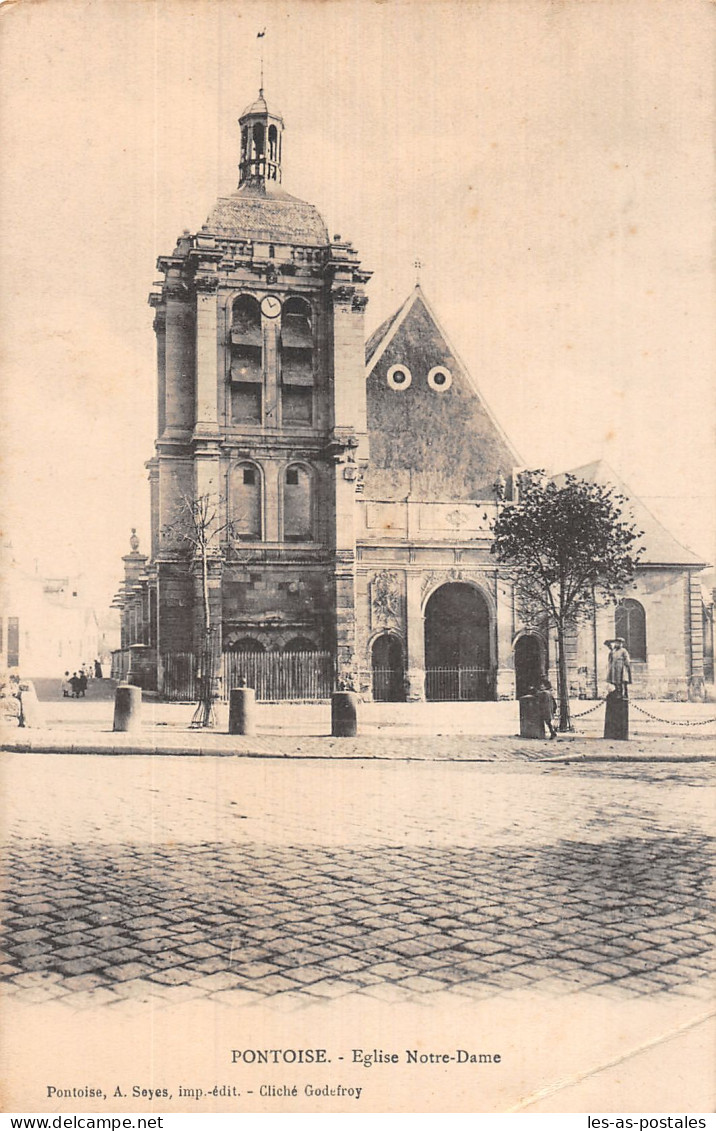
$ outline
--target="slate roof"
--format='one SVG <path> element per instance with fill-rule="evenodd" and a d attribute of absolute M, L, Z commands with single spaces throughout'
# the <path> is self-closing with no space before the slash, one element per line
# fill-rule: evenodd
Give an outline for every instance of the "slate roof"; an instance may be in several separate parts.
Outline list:
<path fill-rule="evenodd" d="M 385 320 L 370 336 L 366 344 L 366 365 L 371 369 L 374 354 L 382 343 L 389 340 L 391 330 L 412 305 L 416 297 L 417 288 L 408 297 L 401 307 Z"/>
<path fill-rule="evenodd" d="M 636 527 L 643 532 L 643 543 L 646 551 L 640 565 L 675 565 L 696 568 L 704 568 L 708 563 L 703 562 L 698 556 L 679 542 L 617 475 L 607 462 L 598 460 L 553 476 L 553 481 L 559 485 L 563 484 L 567 473 L 603 486 L 608 485 L 614 486 L 618 492 L 627 498 Z"/>
<path fill-rule="evenodd" d="M 230 196 L 219 198 L 201 230 L 208 233 L 236 238 L 256 239 L 261 241 L 316 246 L 327 246 L 329 242 L 327 229 L 315 206 L 294 197 L 277 187 L 267 191 L 254 185 L 245 185 Z"/>
<path fill-rule="evenodd" d="M 401 306 L 372 333 L 366 344 L 366 376 L 369 377 L 395 337 L 416 303 L 422 306 L 450 353 L 454 358 L 471 388 L 478 398 L 482 407 L 502 442 L 511 453 L 513 464 L 516 465 L 522 461 L 509 439 L 489 407 L 482 393 L 477 387 L 469 372 L 451 343 L 437 316 L 425 296 L 418 282 Z"/>

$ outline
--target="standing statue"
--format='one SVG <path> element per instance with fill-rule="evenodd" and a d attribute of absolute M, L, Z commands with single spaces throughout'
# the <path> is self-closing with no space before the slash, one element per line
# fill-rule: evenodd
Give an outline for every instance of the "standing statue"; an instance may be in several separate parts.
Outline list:
<path fill-rule="evenodd" d="M 628 698 L 628 686 L 631 682 L 631 670 L 630 657 L 623 638 L 615 638 L 604 642 L 610 649 L 607 676 L 607 681 L 613 685 L 618 696 L 622 698 Z"/>

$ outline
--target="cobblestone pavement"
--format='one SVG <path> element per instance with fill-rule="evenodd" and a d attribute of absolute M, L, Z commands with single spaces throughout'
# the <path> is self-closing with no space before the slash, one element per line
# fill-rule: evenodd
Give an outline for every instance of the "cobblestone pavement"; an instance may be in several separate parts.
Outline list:
<path fill-rule="evenodd" d="M 477 1000 L 526 988 L 552 995 L 583 991 L 619 997 L 669 992 L 701 998 L 709 996 L 714 950 L 713 894 L 708 883 L 714 772 L 708 765 L 581 765 L 211 760 L 195 758 L 102 758 L 4 755 L 7 880 L 6 948 L 1 971 L 8 992 L 27 1003 L 55 999 L 73 1007 L 123 1007 L 150 999 L 166 1004 L 205 996 L 239 1004 L 264 1003 L 287 1009 L 356 993 L 387 1002 L 426 1001 L 444 993 Z"/>

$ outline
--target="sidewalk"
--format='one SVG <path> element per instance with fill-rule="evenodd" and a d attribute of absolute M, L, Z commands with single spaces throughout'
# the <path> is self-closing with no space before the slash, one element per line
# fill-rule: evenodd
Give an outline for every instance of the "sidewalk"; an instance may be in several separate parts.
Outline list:
<path fill-rule="evenodd" d="M 408 704 L 365 703 L 360 705 L 358 738 L 338 739 L 330 736 L 330 705 L 326 703 L 300 703 L 258 704 L 256 737 L 228 735 L 228 705 L 219 703 L 216 730 L 190 729 L 194 704 L 159 703 L 147 697 L 143 705 L 143 728 L 140 734 L 112 733 L 113 704 L 110 699 L 44 701 L 41 705 L 45 725 L 35 729 L 4 729 L 0 734 L 0 748 L 21 753 L 129 754 L 295 758 L 479 761 L 539 760 L 550 761 L 597 760 L 716 761 L 715 705 L 648 701 L 631 706 L 631 737 L 628 743 L 603 740 L 604 705 L 577 700 L 572 704 L 575 732 L 559 736 L 554 742 L 521 739 L 518 735 L 518 708 L 516 702 L 482 703 Z M 640 707 L 665 721 L 656 721 L 643 714 Z"/>

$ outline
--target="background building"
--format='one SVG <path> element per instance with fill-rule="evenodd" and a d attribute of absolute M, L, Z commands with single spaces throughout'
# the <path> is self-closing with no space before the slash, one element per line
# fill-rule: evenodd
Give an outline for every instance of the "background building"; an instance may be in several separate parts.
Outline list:
<path fill-rule="evenodd" d="M 119 625 L 117 614 L 100 619 L 87 595 L 86 580 L 82 575 L 55 577 L 44 576 L 34 564 L 31 569 L 16 559 L 11 545 L 4 543 L 0 549 L 0 670 L 16 669 L 26 678 L 40 677 L 59 678 L 67 670 L 74 671 L 83 663 L 93 663 L 96 658 L 102 659 L 108 675 L 112 651 L 119 643 Z"/>

